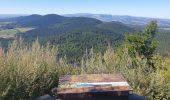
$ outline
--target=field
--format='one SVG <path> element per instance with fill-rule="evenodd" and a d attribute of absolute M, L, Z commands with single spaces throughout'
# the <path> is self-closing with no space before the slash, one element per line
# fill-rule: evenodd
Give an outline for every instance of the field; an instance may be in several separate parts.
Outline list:
<path fill-rule="evenodd" d="M 0 30 L 0 38 L 14 38 L 17 33 L 20 33 L 28 31 L 33 29 L 34 28 L 29 28 L 25 27 L 27 28 L 20 28 L 10 29 L 4 30 Z"/>
<path fill-rule="evenodd" d="M 15 34 L 18 33 L 18 30 L 14 29 L 9 29 L 7 30 L 1 30 L 0 33 L 0 37 L 3 38 L 11 38 L 15 37 Z"/>

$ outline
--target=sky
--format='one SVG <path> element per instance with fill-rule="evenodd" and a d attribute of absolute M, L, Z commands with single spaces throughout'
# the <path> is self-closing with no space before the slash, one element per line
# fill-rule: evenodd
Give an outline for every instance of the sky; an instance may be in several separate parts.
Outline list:
<path fill-rule="evenodd" d="M 138 16 L 145 17 L 162 18 L 166 18 L 170 19 L 170 0 L 0 0 L 0 14 L 43 14 L 41 15 L 48 14 L 65 14 L 84 13 L 104 14 L 121 15 L 125 15 Z"/>

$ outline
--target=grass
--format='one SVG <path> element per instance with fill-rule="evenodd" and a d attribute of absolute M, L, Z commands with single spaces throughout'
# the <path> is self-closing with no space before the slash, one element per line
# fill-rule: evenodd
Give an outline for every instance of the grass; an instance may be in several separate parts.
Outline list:
<path fill-rule="evenodd" d="M 37 41 L 32 44 L 32 47 L 26 47 L 22 41 L 18 42 L 20 43 L 15 42 L 12 44 L 7 52 L 0 50 L 0 92 L 0 100 L 16 100 L 33 99 L 38 96 L 48 93 L 50 89 L 57 86 L 59 76 L 63 75 L 78 74 L 90 74 L 94 73 L 98 74 L 107 73 L 122 73 L 128 81 L 133 88 L 135 93 L 146 97 L 150 100 L 170 100 L 170 89 L 169 70 L 170 66 L 169 65 L 169 58 L 165 59 L 158 55 L 154 55 L 154 63 L 158 69 L 155 71 L 148 71 L 146 60 L 139 57 L 136 58 L 137 63 L 135 68 L 132 63 L 132 59 L 129 55 L 127 51 L 126 47 L 120 50 L 115 51 L 109 46 L 107 50 L 103 55 L 99 53 L 94 55 L 93 48 L 83 56 L 80 65 L 71 65 L 66 62 L 64 58 L 57 58 L 58 51 L 56 47 L 50 46 L 48 44 L 45 46 L 41 46 Z"/>
<path fill-rule="evenodd" d="M 14 28 L 16 29 L 12 29 L 0 30 L 0 37 L 3 38 L 14 38 L 17 33 L 20 33 L 28 31 L 33 29 L 35 28 Z"/>

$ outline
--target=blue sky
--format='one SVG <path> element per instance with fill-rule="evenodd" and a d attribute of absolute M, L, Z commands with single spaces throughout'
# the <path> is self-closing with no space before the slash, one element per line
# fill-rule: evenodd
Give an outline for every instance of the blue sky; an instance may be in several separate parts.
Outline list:
<path fill-rule="evenodd" d="M 0 0 L 0 14 L 48 14 L 52 13 L 59 14 L 63 14 L 82 13 L 88 13 L 103 14 L 122 15 L 142 16 L 146 17 L 165 18 L 169 18 L 170 20 L 170 0 Z"/>

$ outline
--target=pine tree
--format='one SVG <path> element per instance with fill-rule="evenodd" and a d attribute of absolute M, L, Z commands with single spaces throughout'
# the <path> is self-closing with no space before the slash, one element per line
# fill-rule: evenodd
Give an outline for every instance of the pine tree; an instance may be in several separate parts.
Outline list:
<path fill-rule="evenodd" d="M 155 65 L 154 67 L 153 59 L 153 55 L 157 46 L 157 42 L 154 39 L 154 37 L 157 31 L 158 25 L 157 27 L 157 22 L 155 21 L 151 21 L 145 28 L 143 32 L 135 33 L 134 33 L 130 35 L 126 35 L 125 38 L 125 43 L 128 49 L 128 51 L 130 55 L 133 59 L 132 63 L 134 67 L 136 63 L 135 58 L 136 60 L 136 56 L 139 56 L 147 59 L 147 63 L 149 67 L 154 69 L 155 71 L 156 69 Z"/>

